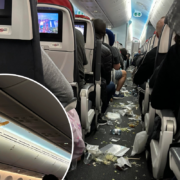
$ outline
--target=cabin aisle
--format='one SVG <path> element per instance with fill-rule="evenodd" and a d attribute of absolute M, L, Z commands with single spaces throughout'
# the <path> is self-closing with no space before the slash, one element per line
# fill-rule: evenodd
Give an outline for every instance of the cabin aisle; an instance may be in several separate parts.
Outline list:
<path fill-rule="evenodd" d="M 68 180 L 92 180 L 90 179 L 97 180 L 137 180 L 149 180 L 153 179 L 148 170 L 146 158 L 145 160 L 145 153 L 143 153 L 135 156 L 131 158 L 140 158 L 140 160 L 129 160 L 132 164 L 132 162 L 136 162 L 136 163 L 141 166 L 137 166 L 133 164 L 131 168 L 129 168 L 125 171 L 120 171 L 115 169 L 114 166 L 115 163 L 113 162 L 109 165 L 99 164 L 97 162 L 95 167 L 93 164 L 94 161 L 87 165 L 84 164 L 83 159 L 78 164 L 77 170 L 69 172 L 67 176 Z M 93 145 L 97 145 L 101 146 L 98 148 L 101 148 L 108 144 L 112 142 L 109 139 L 112 137 L 119 137 L 120 139 L 121 140 L 116 143 L 112 143 L 122 145 L 127 147 L 131 149 L 124 155 L 126 156 L 130 157 L 134 140 L 136 133 L 140 132 L 142 128 L 140 122 L 139 125 L 135 127 L 133 131 L 127 132 L 121 132 L 121 136 L 115 135 L 111 135 L 110 130 L 114 129 L 115 125 L 111 126 L 106 125 L 98 127 L 101 128 L 105 129 L 106 133 L 107 134 L 103 134 L 103 133 L 98 131 L 94 135 L 92 134 L 88 137 L 86 137 L 86 142 L 89 144 Z M 117 104 L 122 103 L 128 104 L 127 101 L 133 101 L 134 97 L 132 96 L 130 97 L 126 97 L 122 100 L 113 100 L 113 106 L 117 106 Z M 129 117 L 125 116 L 121 116 L 122 120 L 122 123 L 115 126 L 122 127 L 128 127 L 128 122 L 133 122 L 127 118 Z M 134 115 L 135 114 L 140 115 L 139 109 L 133 108 Z M 121 108 L 113 107 L 109 107 L 107 112 L 114 112 L 111 110 L 115 109 L 119 109 Z M 129 90 L 131 90 L 134 88 L 129 86 L 125 89 Z M 126 80 L 126 84 L 129 84 L 133 82 L 131 81 Z M 131 75 L 128 71 L 128 77 L 131 77 Z M 134 104 L 138 104 L 136 101 Z"/>

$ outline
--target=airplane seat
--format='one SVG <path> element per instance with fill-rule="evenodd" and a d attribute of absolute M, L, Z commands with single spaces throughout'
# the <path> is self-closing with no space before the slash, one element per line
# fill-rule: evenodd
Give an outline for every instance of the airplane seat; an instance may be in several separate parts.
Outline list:
<path fill-rule="evenodd" d="M 80 18 L 76 18 L 75 20 L 75 24 L 76 28 L 83 26 L 84 28 L 84 34 L 85 46 L 86 56 L 88 61 L 88 65 L 84 66 L 85 70 L 85 79 L 87 83 L 85 86 L 86 88 L 90 85 L 94 88 L 90 91 L 86 93 L 83 89 L 80 94 L 82 101 L 84 102 L 80 105 L 83 110 L 85 108 L 84 104 L 86 103 L 84 95 L 86 94 L 88 97 L 91 92 L 95 95 L 95 98 L 93 102 L 89 101 L 89 106 L 88 119 L 84 110 L 82 111 L 81 112 L 81 116 L 86 119 L 87 124 L 85 125 L 84 123 L 85 129 L 85 134 L 91 131 L 90 130 L 90 129 L 93 118 L 95 117 L 96 128 L 97 126 L 98 128 L 97 120 L 98 116 L 101 111 L 101 84 L 100 80 L 101 72 L 101 67 L 99 63 L 101 62 L 101 42 L 95 39 L 95 32 L 93 22 L 89 20 Z M 91 108 L 93 104 L 95 107 L 95 112 L 93 108 L 89 109 Z M 90 115 L 89 112 L 93 112 Z"/>
<path fill-rule="evenodd" d="M 10 0 L 5 3 L 4 9 L 0 9 L 0 20 L 1 18 L 0 27 L 1 28 L 0 35 L 0 40 L 1 38 L 0 44 L 1 52 L 0 69 L 0 73 L 5 73 L 16 74 L 24 76 L 32 79 L 42 84 L 44 84 L 42 64 L 39 37 L 37 18 L 36 11 L 36 2 L 31 0 L 30 1 L 24 0 L 26 1 L 21 0 L 17 1 L 18 0 Z"/>
<path fill-rule="evenodd" d="M 146 86 L 144 99 L 142 103 L 142 114 L 144 115 L 148 112 L 149 102 L 150 91 L 149 86 L 149 82 L 146 82 Z M 151 45 L 152 49 L 156 47 L 157 47 L 159 40 L 159 38 L 155 35 L 154 34 L 151 41 Z M 152 110 L 151 108 L 151 112 L 155 112 Z M 153 113 L 152 114 L 153 116 Z"/>
<path fill-rule="evenodd" d="M 104 43 L 108 44 L 109 46 L 109 38 L 107 34 L 106 34 L 104 38 Z"/>
<path fill-rule="evenodd" d="M 161 62 L 165 57 L 170 47 L 169 41 L 170 43 L 170 36 L 172 39 L 171 32 L 171 31 L 168 25 L 164 25 L 161 36 L 159 39 L 158 43 L 157 52 L 155 63 L 155 67 L 159 66 Z M 155 115 L 155 111 L 150 105 L 149 108 L 149 114 L 148 111 L 148 107 L 147 109 L 149 102 L 149 95 L 150 95 L 152 91 L 153 90 L 149 88 L 149 83 L 147 83 L 146 86 L 147 90 L 145 94 L 145 98 L 144 101 L 143 106 L 145 110 L 144 109 L 145 119 L 145 125 L 147 126 L 146 129 L 147 133 L 150 134 L 153 129 L 154 119 Z M 147 123 L 146 121 L 147 118 Z"/>
<path fill-rule="evenodd" d="M 152 39 L 152 36 L 148 41 L 147 49 L 147 53 L 151 50 L 150 47 Z"/>
<path fill-rule="evenodd" d="M 175 175 L 177 179 L 178 180 L 180 180 L 180 148 L 178 147 L 174 147 L 170 149 L 169 158 L 170 163 L 170 167 L 173 172 Z"/>
<path fill-rule="evenodd" d="M 176 119 L 174 116 L 173 112 L 170 110 L 157 110 L 153 109 L 150 105 L 150 109 L 148 114 L 147 112 L 145 117 L 146 131 L 149 136 L 153 129 L 155 113 L 161 118 L 161 129 L 159 142 L 155 140 L 151 140 L 150 146 L 152 163 L 153 174 L 154 178 L 159 179 L 163 177 L 164 172 L 167 160 L 167 157 L 170 145 L 173 141 L 173 137 L 176 133 L 177 128 Z M 156 67 L 160 64 L 165 57 L 169 49 L 174 43 L 174 32 L 167 26 L 169 25 L 165 25 L 159 41 L 157 55 L 156 60 L 156 64 L 155 62 Z M 153 90 L 148 91 L 151 93 L 152 91 Z"/>
<path fill-rule="evenodd" d="M 72 140 L 71 129 L 67 115 L 64 108 L 55 95 L 42 85 L 44 84 L 43 77 L 39 32 L 37 14 L 36 1 L 32 0 L 10 0 L 5 3 L 5 11 L 0 9 L 0 17 L 1 29 L 0 34 L 2 55 L 1 58 L 0 91 L 0 116 L 2 120 L 7 122 L 7 128 L 9 125 L 9 131 L 6 132 L 4 127 L 0 129 L 0 155 L 0 169 L 10 171 L 16 171 L 24 169 L 24 174 L 35 176 L 42 177 L 42 174 L 51 173 L 55 174 L 59 178 L 63 177 L 70 163 L 70 155 L 72 151 Z M 32 142 L 32 138 L 28 140 L 22 137 L 27 134 L 33 134 L 36 138 L 40 137 L 42 141 L 38 145 Z M 56 154 L 48 150 L 52 144 L 59 153 L 62 151 L 69 155 L 69 159 L 64 158 L 61 154 Z M 2 15 L 4 11 L 9 13 L 6 18 Z M 44 143 L 49 145 L 48 149 L 44 148 Z M 18 130 L 20 127 L 23 132 Z M 69 108 L 66 104 L 67 109 Z"/>
<path fill-rule="evenodd" d="M 155 33 L 152 37 L 151 43 L 150 45 L 150 49 L 151 51 L 154 47 L 156 36 L 156 35 Z"/>
<path fill-rule="evenodd" d="M 79 92 L 79 85 L 78 87 L 79 80 L 78 61 L 76 55 L 77 51 L 76 50 L 76 42 L 75 38 L 76 38 L 74 30 L 74 23 L 73 18 L 69 9 L 68 8 L 57 5 L 38 3 L 37 7 L 38 11 L 38 20 L 39 24 L 40 42 L 41 47 L 42 47 L 55 64 L 61 71 L 65 77 L 71 85 L 74 91 L 74 96 L 78 98 Z M 55 20 L 51 20 L 45 23 L 42 22 L 46 20 L 45 18 L 50 18 L 47 13 L 51 13 L 52 17 L 56 19 Z M 54 26 L 54 29 L 50 29 L 48 28 L 53 28 Z"/>

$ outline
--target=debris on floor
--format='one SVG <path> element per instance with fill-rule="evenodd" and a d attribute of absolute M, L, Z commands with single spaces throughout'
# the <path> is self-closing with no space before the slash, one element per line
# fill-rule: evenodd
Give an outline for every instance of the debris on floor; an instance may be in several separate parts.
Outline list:
<path fill-rule="evenodd" d="M 116 169 L 123 170 L 124 171 L 128 169 L 128 167 L 132 167 L 128 159 L 126 159 L 122 157 L 118 159 L 117 158 L 117 163 L 115 164 L 114 165 Z"/>
<path fill-rule="evenodd" d="M 127 147 L 115 144 L 109 144 L 99 150 L 103 153 L 109 153 L 115 155 L 113 156 L 121 157 L 125 155 L 127 151 L 129 151 L 130 148 L 127 148 Z"/>

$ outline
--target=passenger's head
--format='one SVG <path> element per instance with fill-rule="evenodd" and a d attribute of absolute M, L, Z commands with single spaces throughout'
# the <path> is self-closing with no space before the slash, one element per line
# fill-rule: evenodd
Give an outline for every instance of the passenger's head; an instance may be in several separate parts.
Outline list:
<path fill-rule="evenodd" d="M 161 35 L 164 24 L 165 18 L 166 17 L 162 17 L 158 22 L 156 26 L 156 36 L 159 38 Z"/>
<path fill-rule="evenodd" d="M 127 58 L 127 51 L 124 47 L 123 49 L 120 49 L 121 53 L 123 56 L 124 60 L 128 59 Z"/>
<path fill-rule="evenodd" d="M 59 180 L 57 177 L 51 174 L 49 175 L 45 175 L 42 180 Z"/>
<path fill-rule="evenodd" d="M 114 46 L 113 45 L 115 41 L 115 38 L 113 32 L 108 29 L 106 29 L 106 34 L 107 34 L 109 38 L 109 42 L 110 46 Z"/>
<path fill-rule="evenodd" d="M 92 20 L 94 25 L 96 35 L 97 35 L 99 39 L 101 39 L 105 36 L 106 32 L 106 25 L 104 21 L 100 19 L 94 19 Z"/>

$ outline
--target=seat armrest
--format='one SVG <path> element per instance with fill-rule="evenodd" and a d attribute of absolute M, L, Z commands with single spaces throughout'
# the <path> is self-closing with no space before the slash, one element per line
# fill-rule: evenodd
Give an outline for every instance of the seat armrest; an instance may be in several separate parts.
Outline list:
<path fill-rule="evenodd" d="M 76 87 L 77 91 L 77 96 L 78 98 L 79 91 L 79 87 L 77 82 L 73 82 L 69 84 L 73 87 Z"/>
<path fill-rule="evenodd" d="M 147 82 L 146 84 L 146 88 L 143 102 L 142 103 L 142 112 L 144 115 L 148 112 L 149 98 L 149 83 Z"/>
<path fill-rule="evenodd" d="M 84 88 L 82 88 L 80 93 L 80 97 L 87 97 L 88 98 L 89 97 L 89 93 L 93 92 L 95 87 L 94 84 L 90 83 L 87 83 L 87 84 L 82 87 Z"/>
<path fill-rule="evenodd" d="M 162 124 L 161 122 L 161 131 L 173 131 L 175 135 L 177 128 L 176 119 L 173 112 L 171 111 L 173 110 L 170 110 L 166 109 L 168 110 L 156 110 L 156 113 L 160 116 Z"/>
<path fill-rule="evenodd" d="M 171 164 L 171 155 L 173 157 L 176 164 L 180 172 L 180 148 L 178 147 L 174 147 L 170 149 L 170 167 L 173 171 L 173 168 Z"/>
<path fill-rule="evenodd" d="M 95 71 L 95 80 L 96 82 L 100 82 L 101 78 L 101 50 L 102 42 L 99 40 L 97 40 L 96 43 L 97 47 L 96 45 L 96 57 L 95 57 L 96 59 L 95 64 L 96 62 Z"/>
<path fill-rule="evenodd" d="M 152 93 L 152 90 L 154 89 L 149 88 L 149 95 L 153 94 Z"/>
<path fill-rule="evenodd" d="M 66 104 L 64 104 L 66 105 L 64 106 L 67 113 L 69 111 L 76 108 L 77 104 L 77 98 L 73 98 L 71 101 Z"/>

